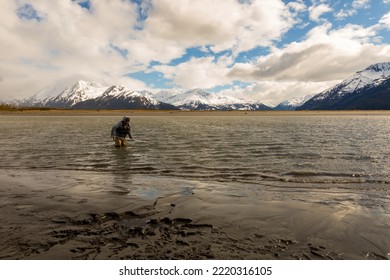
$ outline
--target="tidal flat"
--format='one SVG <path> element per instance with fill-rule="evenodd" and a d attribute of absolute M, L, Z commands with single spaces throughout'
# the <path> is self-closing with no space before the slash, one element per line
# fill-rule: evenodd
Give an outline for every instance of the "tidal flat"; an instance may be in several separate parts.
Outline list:
<path fill-rule="evenodd" d="M 390 115 L 388 111 L 310 111 L 288 112 L 267 111 L 195 112 L 169 111 L 102 111 L 35 110 L 33 111 L 0 111 L 0 194 L 1 200 L 0 259 L 362 259 L 390 259 Z M 110 127 L 125 115 L 130 116 L 134 141 L 129 141 L 126 148 L 116 149 L 110 136 Z"/>

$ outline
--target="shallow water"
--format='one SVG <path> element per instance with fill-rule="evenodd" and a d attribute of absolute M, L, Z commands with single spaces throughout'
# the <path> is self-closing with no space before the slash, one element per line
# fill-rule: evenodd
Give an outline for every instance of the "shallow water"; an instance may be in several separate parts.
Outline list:
<path fill-rule="evenodd" d="M 221 182 L 235 191 L 245 188 L 260 191 L 268 190 L 280 195 L 287 192 L 299 199 L 303 199 L 305 189 L 310 189 L 312 193 L 358 193 L 387 200 L 390 188 L 390 116 L 247 116 L 208 116 L 186 117 L 182 116 L 146 117 L 132 117 L 132 133 L 136 141 L 128 142 L 128 147 L 119 149 L 115 148 L 110 137 L 111 126 L 119 120 L 116 116 L 0 116 L 0 168 L 5 170 L 14 169 L 45 171 L 64 171 L 99 172 L 100 185 L 118 185 L 118 174 L 124 186 L 128 186 L 127 178 L 138 175 L 171 178 L 173 183 L 176 179 L 187 180 L 190 185 L 197 181 L 211 186 L 213 182 Z M 149 182 L 154 180 L 147 179 L 142 187 L 153 189 Z M 369 200 L 368 204 L 376 204 L 375 200 Z M 318 198 L 323 203 L 324 199 Z"/>
<path fill-rule="evenodd" d="M 42 117 L 0 116 L 0 122 L 0 168 L 5 169 L 75 170 L 109 172 L 128 172 L 132 174 L 152 174 L 191 179 L 230 182 L 244 182 L 268 184 L 286 187 L 300 185 L 321 187 L 321 185 L 336 185 L 340 187 L 359 186 L 388 188 L 390 181 L 390 116 L 310 116 L 215 117 L 132 117 L 133 135 L 137 141 L 129 142 L 127 149 L 115 149 L 109 135 L 111 126 L 118 121 L 118 117 L 84 116 Z"/>
<path fill-rule="evenodd" d="M 250 199 L 255 207 L 260 201 L 280 202 L 281 207 L 287 202 L 300 203 L 306 207 L 297 206 L 298 212 L 310 214 L 287 217 L 272 216 L 264 219 L 270 222 L 269 230 L 263 225 L 262 230 L 270 234 L 277 233 L 287 225 L 298 240 L 311 239 L 320 230 L 318 237 L 333 240 L 335 244 L 347 252 L 354 252 L 346 257 L 354 258 L 360 254 L 375 251 L 384 258 L 389 257 L 390 197 L 390 115 L 256 116 L 148 116 L 132 116 L 132 133 L 136 141 L 129 141 L 127 148 L 115 148 L 110 133 L 112 125 L 121 119 L 117 116 L 0 116 L 0 169 L 16 180 L 40 182 L 39 188 L 62 188 L 92 196 L 95 192 L 134 199 L 127 203 L 156 201 L 160 198 L 175 195 L 189 197 L 194 193 L 204 198 L 206 192 L 212 201 L 228 197 L 239 204 L 240 198 Z M 327 222 L 332 221 L 333 232 L 329 233 Z M 331 209 L 330 213 L 325 211 L 321 217 L 318 209 Z M 303 210 L 314 206 L 313 213 Z M 280 217 L 280 227 L 274 226 Z M 237 205 L 232 206 L 235 213 Z"/>

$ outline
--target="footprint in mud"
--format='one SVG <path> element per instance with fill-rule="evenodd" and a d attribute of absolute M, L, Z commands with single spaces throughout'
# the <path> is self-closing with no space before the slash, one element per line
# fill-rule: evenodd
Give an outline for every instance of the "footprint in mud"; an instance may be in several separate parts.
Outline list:
<path fill-rule="evenodd" d="M 49 235 L 43 245 L 31 244 L 23 248 L 29 248 L 26 252 L 26 257 L 47 259 L 52 256 L 65 259 L 202 259 L 213 258 L 210 247 L 213 226 L 206 224 L 196 224 L 191 219 L 181 218 L 171 219 L 167 217 L 150 219 L 143 213 L 139 214 L 129 211 L 124 213 L 110 212 L 102 214 L 93 214 L 76 217 L 61 217 L 53 218 L 52 222 L 55 228 L 48 232 Z"/>
<path fill-rule="evenodd" d="M 118 253 L 119 258 L 133 259 L 139 257 L 157 259 L 202 259 L 211 258 L 210 250 L 209 252 L 212 230 L 212 226 L 204 224 L 196 224 L 190 219 L 181 218 L 173 219 L 167 217 L 160 219 L 150 219 L 146 224 L 133 227 L 127 229 L 128 237 L 126 244 L 137 244 L 136 248 L 129 249 L 123 247 Z"/>
<path fill-rule="evenodd" d="M 48 237 L 44 243 L 24 244 L 23 249 L 27 257 L 30 255 L 38 259 L 49 258 L 53 255 L 61 259 L 161 259 L 289 259 L 341 259 L 341 255 L 324 246 L 302 243 L 292 239 L 270 239 L 261 234 L 261 230 L 243 236 L 239 233 L 235 235 L 209 224 L 197 223 L 187 218 L 179 218 L 173 219 L 169 217 L 156 218 L 155 213 L 147 216 L 146 212 L 138 213 L 129 211 L 120 213 L 114 212 L 109 212 L 102 214 L 93 214 L 76 217 L 59 217 L 52 220 L 55 228 L 48 232 Z M 371 254 L 371 258 L 378 258 Z"/>

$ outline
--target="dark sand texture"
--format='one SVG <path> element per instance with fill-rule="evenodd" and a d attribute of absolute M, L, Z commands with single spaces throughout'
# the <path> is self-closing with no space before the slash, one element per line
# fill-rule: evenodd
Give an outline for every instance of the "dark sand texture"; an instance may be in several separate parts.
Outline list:
<path fill-rule="evenodd" d="M 70 174 L 64 171 L 50 172 L 14 170 L 10 171 L 0 170 L 0 259 L 196 259 L 388 259 L 390 250 L 389 204 L 383 204 L 381 209 L 363 207 L 348 201 L 348 194 L 336 194 L 305 191 L 298 195 L 293 193 L 282 195 L 276 192 L 245 192 L 227 188 L 221 182 L 208 187 L 207 183 L 195 183 L 186 192 L 179 187 L 190 182 L 164 178 L 150 178 L 143 176 L 133 178 L 133 186 L 139 181 L 151 180 L 148 184 L 163 188 L 162 192 L 147 196 L 138 194 L 142 191 L 120 189 L 94 184 L 94 180 L 99 174 L 89 174 L 90 178 L 81 172 Z M 317 201 L 318 196 L 324 198 L 341 199 L 339 204 L 328 204 Z"/>

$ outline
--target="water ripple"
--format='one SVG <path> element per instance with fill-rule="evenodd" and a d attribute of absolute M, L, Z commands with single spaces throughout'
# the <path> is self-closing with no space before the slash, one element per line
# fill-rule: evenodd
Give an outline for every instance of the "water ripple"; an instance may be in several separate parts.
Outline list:
<path fill-rule="evenodd" d="M 297 117 L 293 118 L 279 117 L 136 117 L 132 118 L 133 124 L 133 136 L 142 141 L 129 142 L 127 149 L 115 149 L 109 135 L 110 127 L 118 120 L 114 117 L 32 117 L 21 122 L 20 118 L 2 115 L 0 125 L 1 134 L 0 143 L 1 156 L 0 168 L 4 169 L 21 168 L 25 169 L 98 171 L 99 172 L 127 172 L 131 174 L 153 174 L 172 177 L 229 182 L 271 183 L 276 182 L 307 185 L 314 184 L 344 185 L 357 184 L 390 185 L 389 139 L 390 131 L 390 117 L 366 116 L 343 116 L 318 118 L 308 117 Z"/>

